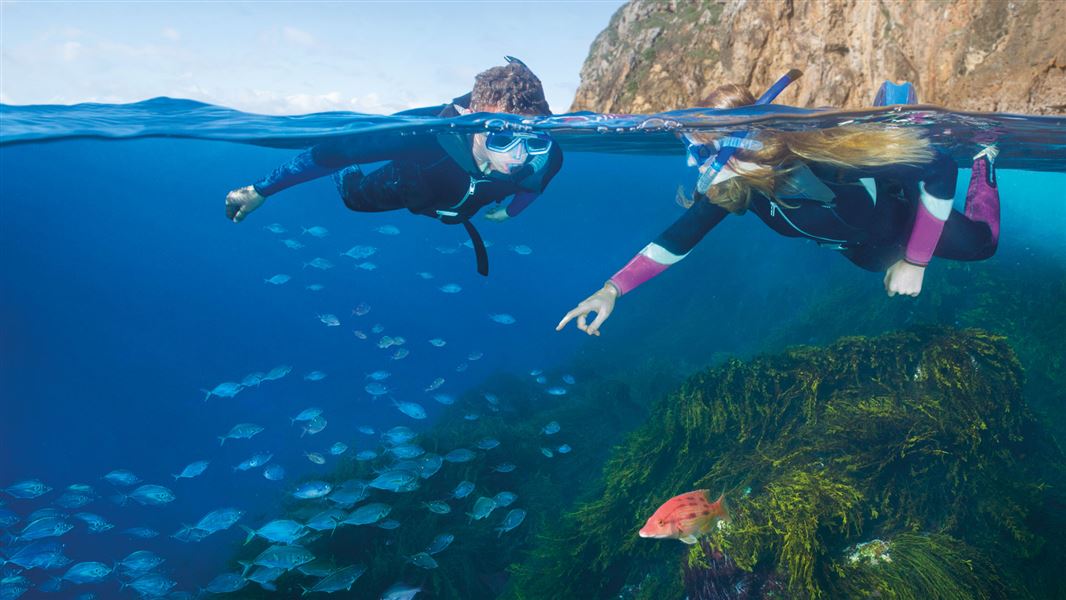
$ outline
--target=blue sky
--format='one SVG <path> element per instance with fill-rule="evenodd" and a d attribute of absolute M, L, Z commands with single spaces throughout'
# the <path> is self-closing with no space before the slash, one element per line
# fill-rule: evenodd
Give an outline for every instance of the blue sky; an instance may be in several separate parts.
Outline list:
<path fill-rule="evenodd" d="M 381 113 L 434 104 L 468 91 L 476 72 L 502 63 L 505 53 L 520 57 L 541 77 L 553 112 L 566 112 L 579 82 L 579 72 L 592 41 L 622 4 L 622 0 L 550 2 L 44 2 L 1 1 L 0 10 L 0 101 L 11 104 L 99 102 L 130 102 L 158 96 L 190 98 L 252 112 L 287 115 L 335 109 Z"/>

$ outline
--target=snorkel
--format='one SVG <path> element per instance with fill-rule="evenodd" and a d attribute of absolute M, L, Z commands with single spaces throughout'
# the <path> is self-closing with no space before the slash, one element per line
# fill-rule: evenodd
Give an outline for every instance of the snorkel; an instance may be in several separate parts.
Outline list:
<path fill-rule="evenodd" d="M 738 148 L 756 149 L 761 148 L 762 144 L 754 140 L 746 139 L 751 130 L 734 132 L 715 142 L 715 146 L 718 150 L 712 157 L 706 145 L 692 143 L 688 136 L 684 136 L 689 145 L 688 149 L 691 162 L 698 164 L 702 163 L 701 172 L 696 183 L 696 191 L 701 194 L 705 194 L 714 183 Z M 754 105 L 763 105 L 771 103 L 787 86 L 802 76 L 802 71 L 793 68 L 776 82 L 757 99 Z"/>

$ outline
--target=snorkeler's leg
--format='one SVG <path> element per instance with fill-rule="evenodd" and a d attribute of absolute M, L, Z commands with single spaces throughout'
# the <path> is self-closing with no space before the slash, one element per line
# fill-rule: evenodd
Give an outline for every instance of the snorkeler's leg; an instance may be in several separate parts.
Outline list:
<path fill-rule="evenodd" d="M 975 156 L 965 204 L 965 215 L 968 219 L 988 225 L 990 232 L 993 251 L 998 242 L 1000 223 L 1000 202 L 997 182 L 994 167 L 994 162 L 998 152 L 998 148 L 994 144 L 986 147 Z"/>
<path fill-rule="evenodd" d="M 1000 201 L 994 169 L 994 161 L 998 151 L 995 146 L 987 146 L 975 158 L 970 182 L 968 188 L 964 213 L 953 210 L 944 226 L 944 230 L 934 255 L 940 257 L 964 261 L 984 260 L 992 256 L 997 249 L 1000 224 Z"/>

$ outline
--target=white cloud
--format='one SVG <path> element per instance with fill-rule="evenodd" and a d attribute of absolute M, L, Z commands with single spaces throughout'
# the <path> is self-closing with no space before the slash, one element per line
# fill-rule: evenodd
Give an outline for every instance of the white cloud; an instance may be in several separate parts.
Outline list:
<path fill-rule="evenodd" d="M 308 32 L 289 26 L 282 27 L 283 38 L 288 42 L 305 46 L 313 46 L 316 44 L 316 40 L 315 36 Z"/>
<path fill-rule="evenodd" d="M 170 27 L 166 27 L 161 31 L 161 35 L 165 38 L 171 41 L 178 41 L 181 39 L 181 35 L 179 31 L 175 29 Z"/>
<path fill-rule="evenodd" d="M 63 60 L 68 61 L 76 60 L 81 53 L 83 47 L 81 43 L 74 41 L 68 41 L 59 45 L 59 54 Z"/>

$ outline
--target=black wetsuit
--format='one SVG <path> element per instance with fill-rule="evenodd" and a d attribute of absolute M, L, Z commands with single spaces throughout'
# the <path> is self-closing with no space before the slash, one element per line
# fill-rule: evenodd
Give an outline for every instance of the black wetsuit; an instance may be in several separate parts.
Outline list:
<path fill-rule="evenodd" d="M 955 191 L 957 167 L 949 157 L 939 155 L 932 164 L 913 167 L 903 166 L 863 169 L 843 169 L 815 164 L 810 165 L 811 170 L 836 196 L 831 203 L 795 198 L 783 199 L 791 208 L 772 202 L 764 195 L 753 192 L 749 207 L 766 225 L 783 236 L 807 238 L 827 247 L 839 250 L 856 265 L 871 271 L 882 271 L 902 257 L 909 238 L 919 196 L 918 181 L 923 181 L 927 190 L 949 198 Z M 943 232 L 936 246 L 935 256 L 955 260 L 984 260 L 995 251 L 987 224 L 971 220 L 954 209 L 945 223 Z M 709 231 L 730 213 L 700 195 L 690 209 L 654 241 L 674 255 L 686 255 Z M 876 202 L 861 181 L 864 177 L 874 179 L 876 186 Z"/>
<path fill-rule="evenodd" d="M 509 196 L 520 195 L 508 208 L 508 215 L 514 216 L 528 205 L 536 195 L 542 193 L 562 165 L 563 155 L 556 143 L 545 156 L 534 157 L 515 174 L 483 173 L 472 156 L 470 135 L 456 133 L 399 135 L 394 132 L 379 132 L 340 137 L 322 142 L 283 165 L 254 185 L 256 191 L 265 197 L 297 184 L 333 173 L 339 194 L 348 208 L 362 212 L 379 212 L 406 208 L 414 213 L 432 217 L 449 224 L 464 224 L 478 251 L 479 272 L 487 274 L 483 243 L 469 220 L 485 205 L 502 201 Z M 453 104 L 437 107 L 407 111 L 397 115 L 423 115 L 450 117 L 459 115 Z M 359 169 L 344 169 L 352 164 L 391 161 L 365 176 Z M 461 106 L 469 100 L 467 95 L 454 101 Z"/>

